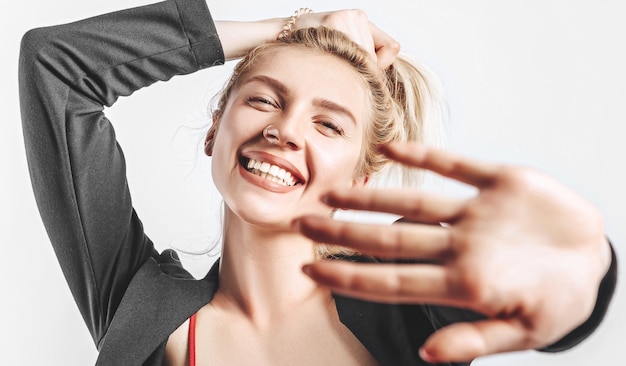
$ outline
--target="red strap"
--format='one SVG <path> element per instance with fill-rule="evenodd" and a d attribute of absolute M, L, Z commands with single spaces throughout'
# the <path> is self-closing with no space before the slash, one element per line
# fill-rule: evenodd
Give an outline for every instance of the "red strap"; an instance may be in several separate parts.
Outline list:
<path fill-rule="evenodd" d="M 188 337 L 189 362 L 189 366 L 195 366 L 196 364 L 195 338 L 196 318 L 195 312 L 190 318 Z"/>

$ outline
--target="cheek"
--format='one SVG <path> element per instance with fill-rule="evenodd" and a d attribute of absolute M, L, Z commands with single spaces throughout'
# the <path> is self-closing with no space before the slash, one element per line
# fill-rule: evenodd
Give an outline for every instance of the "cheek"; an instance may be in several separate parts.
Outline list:
<path fill-rule="evenodd" d="M 214 146 L 214 157 L 219 156 L 220 159 L 224 159 L 228 155 L 221 155 L 224 154 L 228 154 L 232 148 L 241 145 L 243 141 L 250 139 L 253 137 L 254 126 L 250 126 L 242 123 L 237 123 L 237 121 L 241 121 L 242 117 L 236 113 L 225 113 L 221 119 L 215 133 Z M 245 121 L 245 115 L 243 119 Z"/>
<path fill-rule="evenodd" d="M 218 129 L 216 130 L 213 145 L 213 149 L 212 160 L 213 170 L 221 166 L 225 161 L 226 149 L 229 144 L 229 135 L 227 130 L 224 125 L 220 125 Z"/>
<path fill-rule="evenodd" d="M 230 123 L 229 116 L 225 114 L 220 121 L 218 127 L 215 132 L 213 144 L 213 149 L 211 163 L 212 164 L 211 168 L 213 180 L 218 188 L 220 189 L 227 179 L 228 172 L 235 162 L 231 159 L 233 146 L 236 146 L 237 141 L 234 141 L 239 135 L 235 128 L 234 124 Z"/>
<path fill-rule="evenodd" d="M 344 141 L 340 144 L 322 144 L 315 153 L 316 158 L 316 168 L 318 179 L 322 180 L 328 186 L 340 187 L 351 186 L 354 180 L 356 170 L 361 161 L 361 148 L 360 144 L 348 143 Z"/>

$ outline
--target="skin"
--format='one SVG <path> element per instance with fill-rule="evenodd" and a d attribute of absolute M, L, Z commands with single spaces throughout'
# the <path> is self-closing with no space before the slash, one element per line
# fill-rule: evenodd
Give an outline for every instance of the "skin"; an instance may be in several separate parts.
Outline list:
<path fill-rule="evenodd" d="M 221 116 L 215 136 L 212 167 L 214 180 L 227 205 L 227 218 L 231 213 L 249 223 L 285 230 L 292 218 L 303 212 L 329 214 L 331 209 L 319 201 L 319 197 L 331 187 L 350 187 L 355 183 L 354 172 L 360 160 L 365 121 L 362 112 L 367 104 L 363 84 L 351 68 L 334 57 L 303 49 L 284 48 L 264 56 L 255 68 L 242 77 L 239 85 L 230 98 Z M 292 172 L 298 183 L 292 187 L 272 185 L 241 168 L 240 160 L 247 157 L 270 162 Z M 263 130 L 270 125 L 276 136 L 271 136 L 271 142 L 263 134 Z M 299 67 L 292 67 L 295 61 Z"/>
<path fill-rule="evenodd" d="M 405 217 L 404 223 L 391 226 L 371 225 L 341 222 L 322 217 L 306 216 L 293 222 L 294 229 L 312 239 L 346 246 L 366 254 L 388 257 L 431 259 L 437 264 L 363 265 L 334 261 L 322 261 L 305 265 L 302 269 L 313 279 L 339 293 L 375 301 L 441 304 L 469 308 L 487 315 L 487 320 L 474 323 L 460 323 L 446 327 L 432 335 L 421 350 L 422 358 L 431 362 L 467 361 L 488 354 L 544 347 L 560 339 L 588 318 L 594 306 L 599 284 L 610 266 L 610 249 L 606 240 L 602 216 L 594 206 L 579 195 L 543 173 L 532 169 L 473 160 L 450 153 L 413 144 L 398 144 L 381 148 L 391 158 L 406 165 L 429 170 L 476 187 L 479 194 L 469 199 L 452 198 L 408 190 L 335 190 L 322 198 L 331 207 L 392 213 Z"/>
<path fill-rule="evenodd" d="M 334 291 L 377 301 L 424 302 L 462 306 L 487 314 L 490 320 L 474 324 L 455 324 L 435 333 L 422 348 L 422 357 L 432 362 L 462 361 L 493 353 L 542 347 L 553 342 L 587 319 L 595 300 L 599 282 L 610 264 L 610 251 L 605 239 L 602 216 L 592 204 L 544 174 L 531 169 L 476 161 L 448 153 L 413 145 L 399 145 L 385 148 L 389 157 L 409 166 L 428 169 L 478 188 L 479 194 L 468 201 L 430 195 L 415 191 L 335 190 L 324 196 L 324 203 L 332 207 L 387 212 L 407 217 L 406 224 L 387 227 L 367 226 L 330 220 L 326 217 L 306 216 L 294 223 L 294 230 L 311 239 L 348 246 L 363 253 L 391 257 L 437 259 L 440 264 L 436 266 L 381 266 L 371 267 L 324 262 L 311 263 L 306 260 L 284 262 L 284 271 L 295 274 L 290 265 L 300 265 L 312 279 Z M 338 12 L 306 14 L 298 19 L 295 28 L 323 25 L 343 31 L 372 55 L 381 69 L 388 67 L 399 53 L 400 45 L 370 22 L 361 10 L 343 10 Z M 257 45 L 275 38 L 286 20 L 277 18 L 259 22 L 216 22 L 227 59 L 238 58 Z M 447 229 L 410 224 L 410 220 L 431 223 L 447 222 Z M 236 254 L 245 257 L 253 247 Z M 309 251 L 308 242 L 302 247 Z"/>
<path fill-rule="evenodd" d="M 206 152 L 211 155 L 214 181 L 225 201 L 224 241 L 219 270 L 220 283 L 213 300 L 198 312 L 197 333 L 197 356 L 200 362 L 235 365 L 263 365 L 288 364 L 297 359 L 303 364 L 375 365 L 371 355 L 339 320 L 331 292 L 302 273 L 301 266 L 314 259 L 314 241 L 292 231 L 289 224 L 295 218 L 305 214 L 330 215 L 332 209 L 320 201 L 320 196 L 330 188 L 348 188 L 363 184 L 353 176 L 360 159 L 365 121 L 360 112 L 366 109 L 365 85 L 350 66 L 331 56 L 308 50 L 292 47 L 264 55 L 242 78 L 216 122 L 216 129 L 207 136 L 214 140 L 213 149 Z M 243 168 L 241 162 L 243 157 L 252 157 L 281 165 L 298 176 L 298 185 L 286 187 L 261 178 Z M 170 365 L 183 365 L 186 357 L 188 322 L 170 336 L 166 349 L 166 362 Z M 267 126 L 272 126 L 272 135 L 263 132 Z"/>
<path fill-rule="evenodd" d="M 350 9 L 337 11 L 305 14 L 298 18 L 294 25 L 294 29 L 323 26 L 341 31 L 346 34 L 355 42 L 370 53 L 381 69 L 387 68 L 394 60 L 400 49 L 400 44 L 370 21 L 365 12 L 359 9 Z M 276 39 L 286 21 L 286 18 L 275 18 L 261 21 L 247 22 L 219 21 L 215 23 L 223 48 L 226 59 L 235 59 L 243 56 L 250 50 L 256 46 Z"/>

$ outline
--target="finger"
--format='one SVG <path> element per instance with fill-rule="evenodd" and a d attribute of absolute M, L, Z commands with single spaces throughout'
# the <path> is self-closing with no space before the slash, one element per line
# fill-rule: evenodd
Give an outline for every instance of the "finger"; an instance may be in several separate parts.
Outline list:
<path fill-rule="evenodd" d="M 307 216 L 297 219 L 294 223 L 295 228 L 309 238 L 317 242 L 332 244 L 336 244 L 354 249 L 364 254 L 388 258 L 395 258 L 443 260 L 454 255 L 450 246 L 449 230 L 441 226 L 412 224 L 387 225 L 346 222 L 318 216 Z"/>
<path fill-rule="evenodd" d="M 391 65 L 396 58 L 401 48 L 399 43 L 393 38 L 384 32 L 372 23 L 370 21 L 370 30 L 373 39 L 377 64 L 380 68 L 385 69 Z"/>
<path fill-rule="evenodd" d="M 322 25 L 342 32 L 372 56 L 375 61 L 376 55 L 375 49 L 374 39 L 369 28 L 369 22 L 367 14 L 362 9 L 347 9 L 345 10 L 317 14 L 321 17 L 321 23 L 315 26 Z M 303 20 L 298 26 L 314 26 Z M 307 19 L 317 17 L 314 15 L 311 17 L 307 17 Z"/>
<path fill-rule="evenodd" d="M 523 326 L 519 320 L 514 318 L 507 319 L 491 319 L 479 321 L 472 323 L 457 323 L 443 328 L 432 335 L 421 348 L 420 355 L 424 360 L 433 363 L 456 362 L 468 362 L 478 357 L 498 353 L 514 351 L 539 347 L 529 335 L 529 330 Z"/>
<path fill-rule="evenodd" d="M 458 198 L 451 198 L 433 194 L 425 194 L 411 190 L 381 190 L 362 188 L 354 188 L 350 189 L 332 191 L 322 197 L 324 203 L 337 208 L 381 212 L 398 215 L 412 221 L 428 223 L 450 222 L 461 214 L 466 205 L 466 200 Z"/>
<path fill-rule="evenodd" d="M 369 23 L 367 15 L 365 12 L 359 9 L 349 10 L 350 16 L 344 19 L 345 23 L 340 25 L 338 22 L 335 27 L 335 28 L 347 34 L 352 41 L 356 43 L 370 54 L 374 59 L 376 58 L 374 41 L 369 29 Z"/>
<path fill-rule="evenodd" d="M 464 157 L 460 155 L 445 151 L 428 147 L 414 143 L 395 143 L 379 147 L 390 158 L 406 165 L 427 169 L 442 175 L 474 186 L 479 188 L 487 186 L 493 183 L 501 167 L 497 164 L 480 161 Z"/>
<path fill-rule="evenodd" d="M 437 303 L 449 305 L 457 305 L 454 299 L 448 300 L 445 267 L 427 264 L 392 264 L 370 263 L 357 263 L 338 260 L 327 260 L 317 262 L 304 266 L 303 270 L 307 275 L 320 284 L 329 288 L 335 293 L 371 301 L 390 303 Z"/>

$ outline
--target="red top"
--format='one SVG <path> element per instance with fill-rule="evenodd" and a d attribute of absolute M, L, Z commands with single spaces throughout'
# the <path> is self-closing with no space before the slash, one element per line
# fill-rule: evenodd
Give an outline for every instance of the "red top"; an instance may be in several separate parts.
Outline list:
<path fill-rule="evenodd" d="M 190 318 L 188 337 L 189 362 L 189 366 L 194 366 L 196 365 L 195 344 L 195 336 L 196 318 L 196 314 L 194 313 Z"/>

